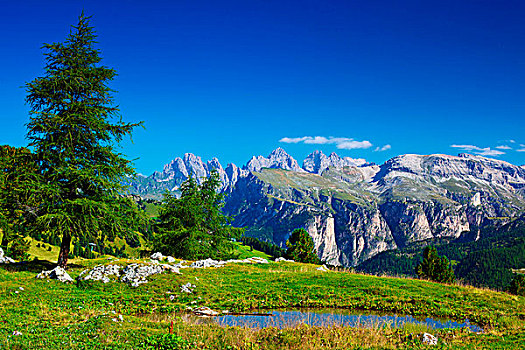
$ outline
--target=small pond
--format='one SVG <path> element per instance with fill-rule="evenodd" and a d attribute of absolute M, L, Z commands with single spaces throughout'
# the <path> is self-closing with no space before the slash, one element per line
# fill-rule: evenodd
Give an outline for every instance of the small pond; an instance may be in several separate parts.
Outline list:
<path fill-rule="evenodd" d="M 357 310 L 327 309 L 320 309 L 318 310 L 295 310 L 277 311 L 279 310 L 265 311 L 272 316 L 242 315 L 224 315 L 213 317 L 213 320 L 220 325 L 256 328 L 274 327 L 279 328 L 285 328 L 294 327 L 300 324 L 307 324 L 313 326 L 329 326 L 372 327 L 374 328 L 387 326 L 396 327 L 400 327 L 407 323 L 425 325 L 432 329 L 455 328 L 460 328 L 467 327 L 474 332 L 482 332 L 483 330 L 479 326 L 472 324 L 467 320 L 460 322 L 449 320 L 444 320 L 433 318 L 416 318 L 412 316 L 382 315 L 367 313 L 361 313 Z"/>

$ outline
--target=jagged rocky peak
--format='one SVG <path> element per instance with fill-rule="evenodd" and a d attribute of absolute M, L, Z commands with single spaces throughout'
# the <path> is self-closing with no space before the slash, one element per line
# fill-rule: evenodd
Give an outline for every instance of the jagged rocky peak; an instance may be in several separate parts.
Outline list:
<path fill-rule="evenodd" d="M 340 169 L 346 166 L 353 166 L 357 167 L 362 166 L 368 164 L 365 159 L 356 159 L 349 157 L 341 157 L 334 152 L 331 153 L 330 156 L 326 156 L 322 151 L 316 150 L 306 157 L 303 163 L 303 169 L 308 172 L 318 174 L 322 174 L 325 170 L 329 168 L 333 168 Z"/>
<path fill-rule="evenodd" d="M 197 178 L 195 179 L 200 179 L 206 177 L 208 173 L 208 169 L 201 159 L 201 158 L 191 153 L 186 153 L 183 158 L 184 163 L 188 172 L 188 175 Z"/>
<path fill-rule="evenodd" d="M 267 158 L 262 156 L 252 157 L 248 163 L 246 164 L 245 169 L 257 172 L 264 168 L 277 168 L 294 171 L 301 172 L 305 171 L 299 166 L 298 162 L 283 149 L 279 147 L 270 153 Z"/>

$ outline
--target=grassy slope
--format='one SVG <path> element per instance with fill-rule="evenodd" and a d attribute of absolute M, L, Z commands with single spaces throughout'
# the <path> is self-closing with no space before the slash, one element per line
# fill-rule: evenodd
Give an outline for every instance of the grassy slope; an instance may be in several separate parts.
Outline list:
<path fill-rule="evenodd" d="M 234 255 L 239 256 L 236 258 L 241 259 L 243 259 L 251 257 L 259 257 L 267 259 L 271 259 L 273 258 L 269 255 L 263 252 L 254 249 L 252 250 L 251 251 L 250 247 L 239 242 L 235 242 L 235 250 Z"/>
<path fill-rule="evenodd" d="M 265 265 L 232 264 L 220 269 L 183 269 L 181 275 L 169 274 L 150 276 L 150 283 L 133 288 L 121 283 L 109 283 L 91 282 L 79 287 L 54 281 L 36 280 L 34 275 L 46 267 L 41 263 L 18 266 L 0 266 L 0 348 L 38 348 L 47 349 L 70 348 L 88 349 L 95 348 L 142 348 L 145 340 L 153 334 L 166 334 L 170 321 L 174 320 L 174 333 L 191 342 L 191 348 L 230 349 L 301 349 L 377 347 L 390 348 L 420 347 L 421 343 L 408 335 L 414 329 L 382 329 L 301 327 L 290 330 L 267 329 L 258 331 L 219 327 L 214 325 L 194 325 L 183 322 L 180 313 L 188 306 L 204 305 L 217 309 L 239 310 L 296 307 L 335 307 L 427 316 L 439 316 L 462 320 L 466 317 L 483 325 L 488 332 L 479 335 L 460 330 L 433 331 L 441 340 L 439 348 L 523 348 L 525 344 L 523 329 L 525 325 L 525 298 L 475 288 L 445 285 L 417 280 L 378 277 L 340 272 L 320 272 L 315 270 L 316 266 L 304 264 L 272 263 Z M 69 273 L 75 278 L 83 268 L 108 260 L 82 261 L 86 266 L 72 266 Z M 189 282 L 196 285 L 195 294 L 184 294 L 179 291 L 179 286 Z M 123 314 L 124 322 L 113 322 L 117 314 Z M 22 336 L 11 336 L 14 331 L 22 332 Z M 121 264 L 132 262 L 120 260 Z"/>

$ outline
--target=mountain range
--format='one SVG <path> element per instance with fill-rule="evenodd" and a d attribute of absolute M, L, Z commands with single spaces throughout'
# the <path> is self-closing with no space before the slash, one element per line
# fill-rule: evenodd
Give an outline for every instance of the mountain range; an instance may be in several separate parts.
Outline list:
<path fill-rule="evenodd" d="M 294 228 L 305 227 L 313 239 L 321 260 L 333 265 L 355 266 L 383 251 L 405 247 L 418 242 L 444 238 L 468 240 L 479 240 L 480 230 L 485 225 L 506 223 L 525 212 L 525 168 L 499 160 L 466 154 L 455 156 L 437 154 L 433 155 L 406 154 L 395 157 L 380 165 L 335 154 L 326 155 L 320 151 L 315 151 L 304 160 L 302 166 L 280 147 L 266 157 L 254 155 L 242 169 L 231 163 L 224 169 L 216 158 L 204 163 L 201 158 L 189 153 L 165 165 L 163 171 L 147 176 L 139 175 L 130 182 L 130 192 L 145 198 L 161 199 L 163 191 L 176 191 L 185 179 L 191 176 L 200 181 L 214 169 L 218 172 L 223 185 L 221 189 L 226 195 L 225 212 L 236 217 L 233 225 L 246 227 L 247 234 L 283 246 Z"/>

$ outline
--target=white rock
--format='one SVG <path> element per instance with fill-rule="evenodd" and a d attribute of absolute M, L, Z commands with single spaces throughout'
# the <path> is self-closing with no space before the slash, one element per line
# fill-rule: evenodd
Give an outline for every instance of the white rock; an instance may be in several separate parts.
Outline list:
<path fill-rule="evenodd" d="M 74 282 L 74 281 L 69 275 L 62 267 L 58 266 L 53 269 L 48 271 L 42 271 L 40 274 L 36 275 L 36 278 L 45 279 L 43 278 L 57 279 L 62 282 Z"/>
<path fill-rule="evenodd" d="M 438 339 L 433 335 L 428 333 L 424 333 L 422 336 L 422 341 L 424 344 L 431 345 L 437 345 Z"/>
<path fill-rule="evenodd" d="M 171 256 L 167 256 L 167 259 L 168 263 L 173 263 L 177 260 Z"/>
<path fill-rule="evenodd" d="M 294 260 L 289 260 L 283 257 L 278 257 L 280 258 L 276 258 L 275 261 L 276 262 L 294 262 Z"/>
<path fill-rule="evenodd" d="M 159 261 L 164 259 L 165 258 L 162 253 L 158 252 L 154 253 L 149 257 L 153 260 L 159 260 Z"/>
<path fill-rule="evenodd" d="M 227 262 L 214 260 L 210 258 L 209 259 L 201 260 L 193 262 L 190 266 L 190 268 L 203 268 L 214 267 L 216 268 L 224 266 Z"/>
<path fill-rule="evenodd" d="M 187 284 L 183 285 L 180 286 L 180 290 L 185 293 L 192 294 L 196 286 L 188 282 Z"/>
<path fill-rule="evenodd" d="M 219 315 L 219 312 L 217 312 L 207 307 L 203 306 L 201 307 L 200 307 L 193 309 L 194 314 L 204 317 L 209 317 Z"/>
<path fill-rule="evenodd" d="M 0 263 L 5 263 L 3 264 L 11 263 L 15 263 L 15 261 L 11 258 L 5 255 L 3 250 L 4 249 L 0 248 Z"/>
<path fill-rule="evenodd" d="M 82 271 L 80 275 L 77 278 L 77 280 L 90 280 L 101 281 L 107 284 L 110 280 L 109 276 L 113 276 L 120 277 L 120 266 L 116 265 L 99 265 L 94 267 L 94 268 L 90 270 L 86 270 Z"/>
<path fill-rule="evenodd" d="M 470 202 L 472 206 L 480 206 L 481 204 L 481 196 L 479 192 L 476 192 L 472 198 L 471 198 Z"/>
<path fill-rule="evenodd" d="M 329 271 L 331 271 L 324 265 L 323 265 L 319 267 L 315 270 L 324 272 Z"/>
<path fill-rule="evenodd" d="M 123 276 L 121 277 L 121 281 L 129 284 L 134 287 L 137 287 L 141 284 L 147 283 L 147 277 L 155 274 L 159 274 L 167 271 L 174 273 L 180 273 L 178 267 L 166 264 L 140 264 L 134 263 L 126 266 L 123 270 Z"/>

